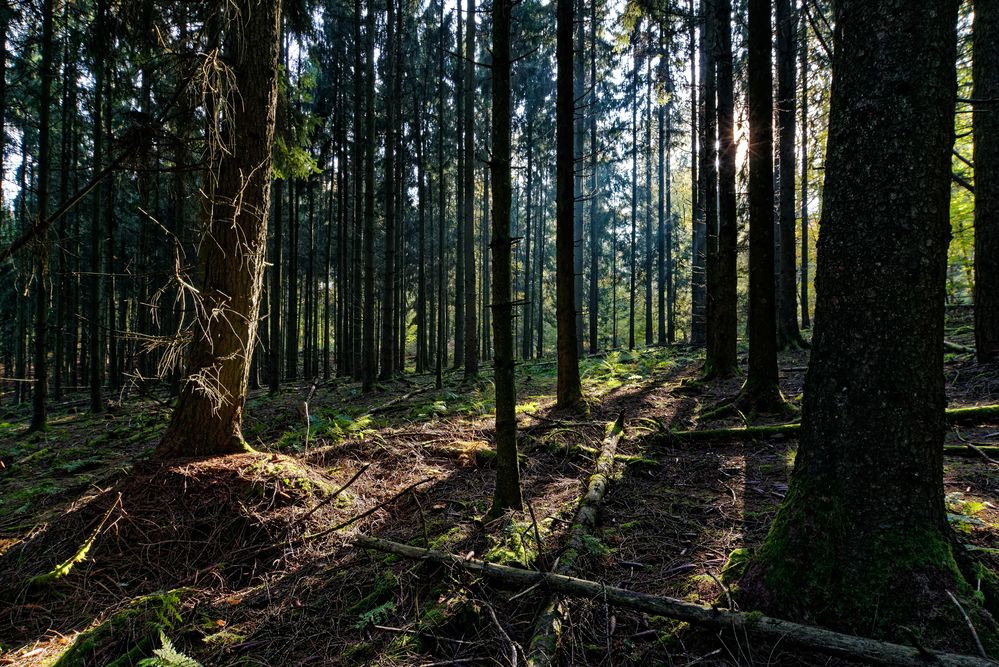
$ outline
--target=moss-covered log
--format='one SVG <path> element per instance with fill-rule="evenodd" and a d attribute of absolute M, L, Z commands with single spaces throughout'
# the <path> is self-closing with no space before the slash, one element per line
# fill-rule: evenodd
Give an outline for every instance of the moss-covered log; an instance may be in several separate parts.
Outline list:
<path fill-rule="evenodd" d="M 524 589 L 541 585 L 560 595 L 603 600 L 611 605 L 675 619 L 714 629 L 730 630 L 739 635 L 747 633 L 774 641 L 849 659 L 876 664 L 921 667 L 936 665 L 947 667 L 995 667 L 996 663 L 979 657 L 939 652 L 864 638 L 765 616 L 755 612 L 734 612 L 675 599 L 634 592 L 592 581 L 551 573 L 545 573 L 504 566 L 368 536 L 359 536 L 354 539 L 355 546 L 461 569 L 512 587 Z"/>
<path fill-rule="evenodd" d="M 608 433 L 604 440 L 593 472 L 589 478 L 586 492 L 582 497 L 569 533 L 567 545 L 554 569 L 555 573 L 566 575 L 573 571 L 578 556 L 585 551 L 585 539 L 596 525 L 599 506 L 605 496 L 609 480 L 613 472 L 616 448 L 624 431 L 624 416 L 622 413 L 610 426 Z M 536 620 L 527 659 L 529 667 L 539 667 L 555 664 L 556 652 L 562 625 L 567 615 L 566 603 L 554 592 L 542 608 Z"/>

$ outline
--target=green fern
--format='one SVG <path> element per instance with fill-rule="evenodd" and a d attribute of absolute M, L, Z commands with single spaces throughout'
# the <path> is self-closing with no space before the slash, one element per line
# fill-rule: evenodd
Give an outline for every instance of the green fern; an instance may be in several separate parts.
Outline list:
<path fill-rule="evenodd" d="M 203 667 L 199 662 L 177 650 L 167 636 L 160 630 L 161 648 L 157 649 L 153 651 L 153 657 L 147 658 L 142 660 L 138 663 L 139 667 Z"/>

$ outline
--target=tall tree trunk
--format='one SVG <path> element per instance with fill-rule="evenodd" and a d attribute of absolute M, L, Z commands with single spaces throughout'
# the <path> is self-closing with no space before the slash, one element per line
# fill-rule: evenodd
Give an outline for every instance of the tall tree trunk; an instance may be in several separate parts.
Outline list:
<path fill-rule="evenodd" d="M 464 64 L 461 58 L 456 58 L 454 77 L 455 82 L 456 128 L 457 165 L 455 178 L 456 208 L 455 278 L 454 319 L 454 368 L 464 367 L 465 339 L 464 322 L 465 306 L 464 302 L 465 292 L 465 276 L 464 231 L 465 207 L 471 205 L 466 200 L 466 190 L 464 186 L 465 160 L 464 140 L 465 136 L 465 98 L 464 89 L 465 85 Z M 455 52 L 459 54 L 464 52 L 464 27 L 462 23 L 462 9 L 461 0 L 457 0 L 456 7 L 457 16 L 456 23 L 457 43 Z"/>
<path fill-rule="evenodd" d="M 597 0 L 590 0 L 590 49 L 589 68 L 590 72 L 589 141 L 590 190 L 589 197 L 590 248 L 588 321 L 589 327 L 589 350 L 591 354 L 596 354 L 599 348 L 598 331 L 599 289 L 598 285 L 601 236 L 598 218 L 598 159 L 599 155 L 597 133 L 598 102 L 597 95 L 598 86 L 596 74 L 597 42 Z"/>
<path fill-rule="evenodd" d="M 737 242 L 736 147 L 734 128 L 734 93 L 731 33 L 731 0 L 715 0 L 717 40 L 717 103 L 718 125 L 718 210 L 717 257 L 715 263 L 715 286 L 713 303 L 712 370 L 716 377 L 728 377 L 738 372 L 737 343 L 738 316 L 737 311 Z"/>
<path fill-rule="evenodd" d="M 271 176 L 271 158 L 276 114 L 278 52 L 280 40 L 280 1 L 239 0 L 231 10 L 224 47 L 241 103 L 227 105 L 228 120 L 222 138 L 229 150 L 220 154 L 217 165 L 217 179 L 208 227 L 214 242 L 201 244 L 202 290 L 203 306 L 191 351 L 188 374 L 176 409 L 156 452 L 162 457 L 218 455 L 248 449 L 240 429 L 249 376 L 250 356 L 254 348 L 266 250 L 266 224 Z"/>
<path fill-rule="evenodd" d="M 414 98 L 413 123 L 415 134 L 417 169 L 418 225 L 418 267 L 416 317 L 417 328 L 416 339 L 417 345 L 416 368 L 417 373 L 426 372 L 428 366 L 427 333 L 426 236 L 426 198 L 427 194 L 426 181 L 425 154 L 423 134 L 423 122 L 420 112 L 422 101 Z"/>
<path fill-rule="evenodd" d="M 802 83 L 801 104 L 801 156 L 800 160 L 801 180 L 801 199 L 800 203 L 801 219 L 800 301 L 801 313 L 801 326 L 806 329 L 811 327 L 809 308 L 809 216 L 808 204 L 809 192 L 808 181 L 809 177 L 808 160 L 808 104 L 809 100 L 808 69 L 809 54 L 808 49 L 808 26 L 806 21 L 800 21 L 800 66 Z"/>
<path fill-rule="evenodd" d="M 534 306 L 533 283 L 534 277 L 531 269 L 534 262 L 531 245 L 532 241 L 532 228 L 534 177 L 534 115 L 535 109 L 533 104 L 528 103 L 526 111 L 526 149 L 527 153 L 526 168 L 526 199 L 525 250 L 524 254 L 525 266 L 525 280 L 523 314 L 523 329 L 521 339 L 521 355 L 523 359 L 530 359 L 533 346 L 533 313 Z M 535 227 L 540 227 L 539 223 L 535 222 Z"/>
<path fill-rule="evenodd" d="M 690 343 L 697 347 L 704 347 L 706 340 L 706 320 L 705 245 L 703 219 L 700 213 L 698 142 L 698 104 L 703 95 L 697 80 L 696 20 L 694 0 L 689 0 L 688 9 L 690 20 L 688 28 L 688 54 L 690 63 L 691 101 L 691 210 L 691 308 Z"/>
<path fill-rule="evenodd" d="M 644 121 L 645 127 L 645 174 L 644 197 L 644 239 L 645 307 L 645 345 L 650 347 L 653 343 L 653 249 L 652 214 L 652 54 L 652 27 L 650 22 L 646 33 L 646 37 L 649 53 L 646 62 L 646 93 Z"/>
<path fill-rule="evenodd" d="M 396 352 L 393 344 L 395 327 L 394 316 L 396 277 L 396 175 L 395 171 L 396 145 L 396 109 L 397 43 L 395 13 L 395 0 L 386 0 L 386 20 L 387 42 L 385 85 L 387 93 L 385 97 L 386 119 L 385 143 L 383 164 L 384 168 L 385 208 L 384 276 L 382 306 L 382 341 L 380 351 L 380 380 L 387 380 L 393 376 Z"/>
<path fill-rule="evenodd" d="M 975 276 L 974 303 L 976 350 L 979 363 L 999 361 L 999 106 L 996 102 L 999 97 L 999 7 L 993 2 L 978 0 L 974 4 L 974 42 L 973 65 L 975 105 L 973 119 L 975 179 Z"/>
<path fill-rule="evenodd" d="M 574 18 L 574 0 L 557 0 L 556 11 L 557 33 L 556 56 L 557 73 L 556 122 L 556 303 L 557 337 L 557 408 L 562 409 L 577 409 L 582 401 L 578 363 L 578 345 L 576 335 L 574 292 L 574 148 L 573 24 Z"/>
<path fill-rule="evenodd" d="M 583 177 L 582 168 L 574 168 L 574 222 L 573 279 L 576 337 L 579 354 L 583 351 L 584 330 L 583 325 L 583 250 L 584 206 Z M 576 35 L 573 54 L 574 64 L 573 88 L 574 98 L 580 105 L 578 112 L 574 112 L 574 126 L 573 141 L 576 164 L 582 165 L 586 130 L 583 101 L 585 80 L 584 76 L 584 39 L 583 0 L 576 0 L 575 14 L 578 18 L 575 24 Z"/>
<path fill-rule="evenodd" d="M 879 3 L 845 2 L 836 5 L 832 89 L 822 234 L 819 238 L 816 318 L 799 447 L 787 496 L 741 590 L 770 609 L 836 628 L 899 640 L 913 633 L 930 646 L 938 638 L 972 653 L 974 648 L 964 620 L 946 596 L 955 591 L 988 645 L 996 640 L 994 626 L 982 621 L 974 594 L 978 574 L 968 572 L 968 555 L 948 527 L 943 494 L 943 448 L 946 401 L 942 355 L 951 167 L 954 125 L 957 0 L 893 0 Z"/>
<path fill-rule="evenodd" d="M 716 69 L 718 19 L 715 0 L 701 0 L 700 6 L 702 21 L 700 52 L 699 144 L 700 148 L 699 180 L 697 231 L 700 237 L 698 244 L 703 243 L 706 300 L 704 309 L 706 350 L 705 377 L 715 377 L 715 357 L 718 348 L 716 337 L 718 330 L 716 319 L 718 313 L 719 291 L 718 206 L 717 135 L 717 90 Z"/>
<path fill-rule="evenodd" d="M 375 138 L 374 93 L 375 84 L 374 63 L 375 22 L 373 2 L 368 0 L 366 8 L 366 28 L 365 32 L 366 48 L 365 104 L 364 163 L 364 211 L 363 252 L 364 274 L 363 282 L 364 300 L 361 365 L 360 369 L 363 392 L 369 392 L 373 389 L 376 371 L 375 340 L 375 314 L 374 245 L 375 215 L 374 192 L 374 148 Z"/>
<path fill-rule="evenodd" d="M 287 381 L 295 381 L 298 377 L 299 334 L 300 328 L 298 282 L 299 238 L 299 208 L 300 182 L 292 177 L 289 181 L 288 224 L 288 258 L 288 302 L 285 337 L 286 345 L 284 362 Z"/>
<path fill-rule="evenodd" d="M 631 149 L 632 155 L 631 184 L 631 231 L 630 254 L 629 311 L 629 351 L 636 347 L 635 332 L 636 287 L 637 273 L 637 221 L 638 199 L 637 173 L 638 167 L 638 142 L 637 137 L 638 131 L 637 114 L 640 64 L 638 39 L 639 31 L 637 25 L 632 34 L 633 46 L 633 63 L 632 82 L 633 94 L 631 114 Z"/>
<path fill-rule="evenodd" d="M 48 258 L 49 248 L 47 231 L 43 229 L 36 237 L 34 264 L 35 300 L 34 377 L 33 411 L 30 426 L 30 431 L 43 431 L 47 429 L 48 371 L 47 355 L 48 351 Z M 37 220 L 39 224 L 47 220 L 51 158 L 50 145 L 51 141 L 50 118 L 53 76 L 54 26 L 54 0 L 43 0 L 42 9 L 41 80 L 41 90 L 39 98 L 39 140 L 37 202 Z"/>
<path fill-rule="evenodd" d="M 746 410 L 769 411 L 781 408 L 783 401 L 778 382 L 774 264 L 774 192 L 772 115 L 773 111 L 771 13 L 769 0 L 749 0 L 748 68 L 749 144 L 749 301 L 749 365 L 747 378 L 737 403 Z"/>
<path fill-rule="evenodd" d="M 778 319 L 777 340 L 779 349 L 795 346 L 802 346 L 803 342 L 798 325 L 797 310 L 795 209 L 796 171 L 795 159 L 796 147 L 796 95 L 797 15 L 792 0 L 776 0 L 777 48 L 777 107 L 779 190 L 779 224 L 780 272 L 778 284 L 777 315 Z"/>
<path fill-rule="evenodd" d="M 657 342 L 661 347 L 667 344 L 666 312 L 667 308 L 666 265 L 666 217 L 665 205 L 666 191 L 664 162 L 666 147 L 664 120 L 665 106 L 660 98 L 656 104 L 657 136 L 657 227 L 656 241 L 658 301 L 657 318 Z M 659 29 L 659 54 L 658 77 L 666 95 L 672 94 L 669 76 L 668 52 L 665 47 L 665 26 L 660 22 Z"/>
<path fill-rule="evenodd" d="M 273 224 L 273 245 L 270 271 L 271 275 L 269 301 L 268 305 L 270 309 L 269 321 L 270 329 L 269 367 L 268 376 L 270 393 L 275 393 L 280 389 L 281 369 L 281 352 L 282 332 L 281 328 L 282 312 L 282 274 L 283 270 L 282 261 L 282 207 L 284 184 L 283 179 L 277 179 L 274 185 Z"/>
<path fill-rule="evenodd" d="M 477 323 L 475 247 L 474 236 L 474 180 L 475 166 L 474 143 L 475 58 L 475 0 L 467 0 L 466 9 L 466 31 L 464 71 L 465 75 L 464 94 L 464 173 L 463 177 L 464 197 L 463 225 L 464 285 L 464 373 L 465 379 L 472 379 L 478 376 L 479 356 L 479 347 Z"/>
<path fill-rule="evenodd" d="M 511 277 L 512 242 L 510 236 L 511 186 L 511 63 L 510 32 L 512 0 L 494 0 L 492 12 L 493 26 L 492 53 L 492 99 L 491 130 L 492 158 L 490 164 L 492 179 L 492 288 L 494 372 L 496 407 L 496 449 L 497 477 L 491 514 L 497 516 L 508 510 L 520 511 L 522 504 L 517 448 L 516 405 Z"/>

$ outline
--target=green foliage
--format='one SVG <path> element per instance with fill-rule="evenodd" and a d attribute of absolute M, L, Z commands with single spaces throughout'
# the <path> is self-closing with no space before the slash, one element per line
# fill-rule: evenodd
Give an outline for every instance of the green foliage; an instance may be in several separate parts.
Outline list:
<path fill-rule="evenodd" d="M 361 614 L 358 620 L 355 624 L 355 628 L 360 630 L 372 625 L 382 624 L 386 620 L 395 612 L 396 608 L 395 602 L 390 600 Z"/>
<path fill-rule="evenodd" d="M 52 663 L 51 667 L 87 667 L 93 663 L 93 657 L 99 649 L 113 642 L 129 641 L 131 646 L 124 655 L 113 661 L 111 665 L 132 665 L 149 654 L 153 639 L 168 630 L 174 629 L 183 621 L 180 611 L 182 601 L 191 589 L 174 589 L 169 591 L 142 596 L 131 600 L 125 608 L 113 614 L 101 623 L 79 634 L 73 644 Z"/>
<path fill-rule="evenodd" d="M 144 659 L 138 662 L 138 667 L 202 667 L 201 663 L 177 650 L 162 630 L 160 632 L 161 648 L 154 650 L 152 657 Z"/>

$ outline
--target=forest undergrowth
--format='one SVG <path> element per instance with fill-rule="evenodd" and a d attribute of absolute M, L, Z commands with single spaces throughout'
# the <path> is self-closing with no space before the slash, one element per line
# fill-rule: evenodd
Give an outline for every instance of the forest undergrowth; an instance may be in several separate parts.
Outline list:
<path fill-rule="evenodd" d="M 92 416 L 75 396 L 55 409 L 49 432 L 27 436 L 28 409 L 0 407 L 0 665 L 170 664 L 166 657 L 185 655 L 205 665 L 294 665 L 301 664 L 460 665 L 522 663 L 545 590 L 506 590 L 463 573 L 352 547 L 351 536 L 366 534 L 521 568 L 553 569 L 608 425 L 623 412 L 626 432 L 617 449 L 615 474 L 574 574 L 625 589 L 724 606 L 744 553 L 761 541 L 786 490 L 797 442 L 792 438 L 684 443 L 661 437 L 663 428 L 678 430 L 786 422 L 787 416 L 740 415 L 703 423 L 698 416 L 738 390 L 741 378 L 691 386 L 701 363 L 691 349 L 674 347 L 610 352 L 581 360 L 588 415 L 554 414 L 555 363 L 547 359 L 518 365 L 518 423 L 526 511 L 486 522 L 494 481 L 490 367 L 477 383 L 462 383 L 460 373 L 446 374 L 444 390 L 434 390 L 432 376 L 407 376 L 362 396 L 356 383 L 341 379 L 318 383 L 305 409 L 312 382 L 290 385 L 277 395 L 252 392 L 244 431 L 257 453 L 162 464 L 150 457 L 168 416 L 160 398 L 130 398 L 105 415 Z M 571 600 L 559 650 L 564 664 L 844 664 L 744 637 L 696 630 L 675 621 L 612 608 L 597 600 Z M 973 455 L 945 459 L 947 514 L 961 540 L 999 572 L 999 462 Z M 951 407 L 996 402 L 999 372 L 977 365 L 970 354 L 948 351 L 945 365 Z M 781 391 L 799 405 L 808 353 L 798 349 L 781 355 Z M 948 444 L 999 444 L 998 422 L 950 429 Z M 970 315 L 957 308 L 950 313 L 948 340 L 963 346 L 971 337 Z"/>

